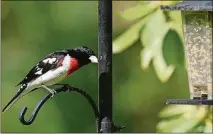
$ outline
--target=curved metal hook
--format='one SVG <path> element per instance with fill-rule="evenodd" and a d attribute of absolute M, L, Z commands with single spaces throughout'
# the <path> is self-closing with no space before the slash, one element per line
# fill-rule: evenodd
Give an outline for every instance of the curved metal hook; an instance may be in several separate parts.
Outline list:
<path fill-rule="evenodd" d="M 19 119 L 22 124 L 27 125 L 31 125 L 34 121 L 40 109 L 46 101 L 50 98 L 51 94 L 46 95 L 39 103 L 38 103 L 36 107 L 32 113 L 30 117 L 27 121 L 24 119 L 24 117 L 28 108 L 26 107 L 23 108 L 20 114 L 20 115 Z"/>
<path fill-rule="evenodd" d="M 59 85 L 63 86 L 63 87 L 56 89 L 57 94 L 58 93 L 64 91 L 64 92 L 67 91 L 69 92 L 74 91 L 84 96 L 88 101 L 92 107 L 93 109 L 94 114 L 97 120 L 98 120 L 99 116 L 99 112 L 95 102 L 90 95 L 86 92 L 80 89 L 72 87 L 66 84 L 56 84 Z M 27 125 L 31 125 L 34 121 L 40 109 L 44 104 L 51 96 L 52 94 L 50 93 L 44 97 L 37 105 L 30 117 L 27 121 L 26 121 L 24 117 L 26 113 L 27 109 L 27 107 L 24 107 L 21 112 L 20 115 L 19 119 L 22 124 Z"/>

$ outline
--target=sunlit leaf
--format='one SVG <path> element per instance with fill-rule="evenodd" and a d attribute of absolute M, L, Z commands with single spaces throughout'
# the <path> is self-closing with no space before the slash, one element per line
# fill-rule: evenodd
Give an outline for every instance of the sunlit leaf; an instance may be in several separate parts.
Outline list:
<path fill-rule="evenodd" d="M 150 3 L 150 1 L 138 1 L 138 3 L 142 5 Z"/>
<path fill-rule="evenodd" d="M 135 6 L 125 10 L 122 12 L 121 11 L 121 15 L 124 19 L 129 20 L 135 20 L 141 18 L 154 10 L 157 6 L 158 5 L 148 4 L 138 4 Z"/>
<path fill-rule="evenodd" d="M 159 6 L 162 5 L 172 5 L 178 2 L 174 1 L 141 1 L 138 3 L 143 4 L 150 4 Z"/>
<path fill-rule="evenodd" d="M 166 107 L 159 113 L 159 115 L 162 119 L 163 118 L 176 115 L 185 113 L 186 112 L 191 112 L 196 111 L 196 106 L 181 105 L 170 105 Z"/>
<path fill-rule="evenodd" d="M 159 10 L 157 11 L 151 15 L 150 16 L 148 22 L 146 24 L 141 36 L 142 45 L 147 46 L 152 46 L 152 49 L 155 49 L 155 47 L 158 51 L 162 46 L 162 42 L 166 33 L 167 33 L 170 27 L 168 23 L 167 24 L 163 13 L 161 10 Z"/>
<path fill-rule="evenodd" d="M 168 12 L 169 14 L 170 19 L 171 17 L 171 21 L 173 21 L 175 23 L 179 23 L 181 25 L 182 22 L 181 11 L 170 11 Z"/>
<path fill-rule="evenodd" d="M 195 119 L 196 118 L 199 120 L 203 120 L 206 115 L 207 115 L 208 107 L 209 106 L 201 106 L 197 107 L 197 108 L 196 112 L 197 110 L 196 115 Z"/>
<path fill-rule="evenodd" d="M 165 17 L 162 11 L 160 10 L 159 10 L 154 13 L 153 13 L 149 19 L 148 23 L 146 23 L 145 27 L 142 33 L 141 38 L 142 44 L 145 48 L 144 52 L 141 54 L 145 54 L 140 56 L 144 57 L 142 59 L 142 64 L 141 62 L 142 69 L 146 69 L 148 67 L 149 63 L 151 60 L 151 55 L 153 59 L 153 64 L 156 71 L 158 77 L 162 82 L 166 82 L 169 79 L 173 72 L 175 68 L 174 65 L 169 65 L 168 67 L 162 53 L 163 41 L 166 35 L 170 28 L 170 27 L 169 23 L 166 22 Z M 149 51 L 147 50 L 146 49 L 149 49 Z M 149 59 L 144 59 L 147 58 Z M 152 56 L 151 54 L 152 52 Z"/>
<path fill-rule="evenodd" d="M 195 119 L 197 118 L 192 118 L 188 120 L 185 120 L 183 123 L 176 126 L 175 127 L 172 131 L 169 132 L 188 132 L 201 121 L 199 120 Z"/>
<path fill-rule="evenodd" d="M 135 43 L 139 38 L 139 34 L 140 30 L 146 22 L 147 19 L 145 19 L 147 18 L 143 19 L 138 22 L 132 26 L 118 37 L 113 41 L 113 53 L 119 53 L 123 51 Z"/>
<path fill-rule="evenodd" d="M 147 69 L 148 68 L 153 56 L 153 52 L 149 49 L 146 48 L 142 50 L 140 54 L 141 56 L 141 66 L 143 70 Z"/>
<path fill-rule="evenodd" d="M 190 130 L 198 124 L 201 120 L 197 119 L 199 118 L 194 118 L 194 117 L 196 114 L 196 112 L 192 112 L 194 111 L 190 112 L 184 113 L 186 114 L 180 117 L 176 117 L 178 118 L 170 120 L 165 120 L 159 123 L 157 127 L 160 132 L 189 132 L 189 130 Z"/>
<path fill-rule="evenodd" d="M 155 56 L 153 60 L 153 64 L 156 71 L 156 73 L 158 77 L 161 81 L 161 82 L 165 82 L 168 81 L 168 80 L 174 71 L 175 70 L 175 66 L 173 65 L 171 65 L 167 66 L 167 65 L 164 58 L 163 59 L 163 55 L 157 55 L 159 56 Z"/>
<path fill-rule="evenodd" d="M 171 19 L 170 26 L 171 24 L 171 29 L 172 29 L 177 32 L 180 37 L 182 42 L 183 42 L 183 34 L 182 23 L 181 12 L 179 11 L 171 11 L 173 12 L 169 12 L 169 16 Z"/>
<path fill-rule="evenodd" d="M 179 125 L 184 123 L 185 121 L 185 119 L 183 118 L 178 118 L 174 120 L 164 121 L 160 121 L 162 122 L 158 123 L 157 128 L 158 132 L 170 132 L 175 128 L 173 127 L 179 126 Z"/>
<path fill-rule="evenodd" d="M 205 123 L 204 132 L 207 133 L 212 133 L 213 131 L 212 120 L 207 120 Z"/>
<path fill-rule="evenodd" d="M 176 0 L 178 1 L 161 1 L 161 5 L 173 5 L 180 2 L 181 1 Z"/>
<path fill-rule="evenodd" d="M 209 106 L 202 105 L 200 106 L 179 105 L 171 105 L 166 107 L 159 113 L 159 114 L 161 118 L 161 122 L 157 125 L 157 130 L 160 132 L 203 132 L 204 129 L 209 132 L 210 128 L 212 131 L 212 121 L 208 116 L 209 110 L 210 112 Z M 177 116 L 173 118 L 167 118 L 170 116 L 176 115 L 178 114 L 182 114 L 179 116 Z M 206 121 L 206 122 L 203 121 L 207 120 Z M 182 120 L 182 124 L 181 122 Z"/>
<path fill-rule="evenodd" d="M 203 125 L 199 125 L 195 127 L 188 131 L 191 133 L 202 133 L 204 129 L 205 126 Z"/>

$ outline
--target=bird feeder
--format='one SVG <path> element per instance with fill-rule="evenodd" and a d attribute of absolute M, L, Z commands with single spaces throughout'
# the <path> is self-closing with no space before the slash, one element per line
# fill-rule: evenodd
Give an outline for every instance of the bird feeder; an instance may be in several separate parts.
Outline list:
<path fill-rule="evenodd" d="M 213 74 L 212 67 L 212 1 L 184 1 L 172 6 L 163 5 L 161 8 L 163 10 L 177 11 L 181 11 L 182 19 L 182 23 L 184 39 L 184 43 L 185 55 L 187 63 L 188 82 L 189 84 L 190 99 L 171 99 L 167 101 L 167 104 L 201 104 L 212 105 L 212 98 L 213 94 L 212 89 L 212 72 Z"/>

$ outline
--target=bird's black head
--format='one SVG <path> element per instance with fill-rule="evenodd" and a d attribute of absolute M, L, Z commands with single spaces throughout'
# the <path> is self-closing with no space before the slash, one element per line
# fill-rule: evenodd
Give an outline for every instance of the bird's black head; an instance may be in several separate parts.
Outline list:
<path fill-rule="evenodd" d="M 79 47 L 78 47 L 71 49 L 68 50 L 69 55 L 77 59 L 81 66 L 91 63 L 98 63 L 98 61 L 97 57 L 96 57 L 94 52 L 89 48 L 85 46 L 81 46 Z"/>

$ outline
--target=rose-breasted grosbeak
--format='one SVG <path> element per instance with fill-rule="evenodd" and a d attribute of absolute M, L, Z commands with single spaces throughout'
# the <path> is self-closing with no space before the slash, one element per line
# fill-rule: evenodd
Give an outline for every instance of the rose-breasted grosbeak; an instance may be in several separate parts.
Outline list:
<path fill-rule="evenodd" d="M 16 94 L 3 109 L 2 112 L 6 111 L 21 97 L 34 90 L 38 88 L 43 88 L 47 90 L 51 93 L 53 97 L 56 92 L 55 90 L 48 87 L 49 86 L 56 84 L 81 67 L 90 63 L 98 63 L 98 60 L 93 51 L 87 47 L 83 46 L 82 46 L 71 49 L 67 49 L 54 52 L 48 55 L 34 66 L 26 76 L 26 77 L 16 86 L 21 85 L 21 86 Z"/>

